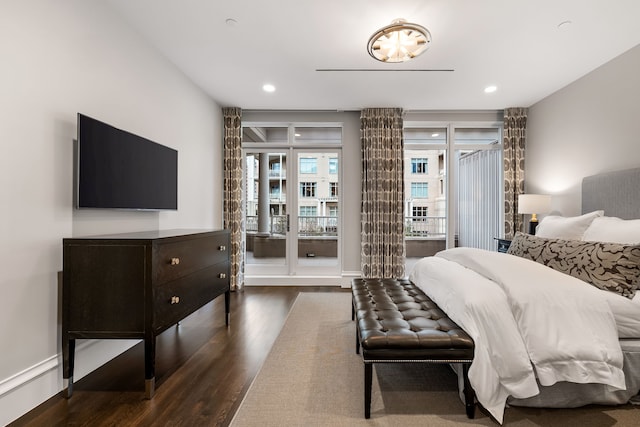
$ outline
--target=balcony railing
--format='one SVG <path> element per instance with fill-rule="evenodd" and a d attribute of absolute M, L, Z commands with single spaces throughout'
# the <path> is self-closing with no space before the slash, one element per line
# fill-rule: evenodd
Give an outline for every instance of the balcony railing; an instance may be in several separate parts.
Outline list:
<path fill-rule="evenodd" d="M 306 216 L 302 217 L 298 217 L 298 236 L 337 236 L 337 228 L 338 218 L 334 216 Z"/>
<path fill-rule="evenodd" d="M 337 236 L 337 224 L 338 218 L 334 216 L 302 216 L 298 218 L 298 236 L 320 236 L 333 237 Z M 275 215 L 270 217 L 269 231 L 271 235 L 284 235 L 286 231 L 287 215 Z M 247 232 L 258 232 L 258 216 L 246 216 L 246 228 Z"/>
<path fill-rule="evenodd" d="M 286 231 L 287 219 L 286 215 L 280 215 L 276 216 L 270 216 L 269 230 L 268 230 L 271 235 L 285 235 Z M 258 232 L 258 216 L 246 216 L 246 231 L 250 233 L 254 233 Z"/>
<path fill-rule="evenodd" d="M 445 217 L 434 217 L 410 216 L 405 218 L 405 237 L 418 237 L 443 238 L 446 234 L 446 224 Z"/>
<path fill-rule="evenodd" d="M 445 217 L 433 217 L 411 216 L 405 218 L 404 225 L 405 233 L 405 237 L 440 238 L 444 238 L 446 231 L 446 224 Z M 334 216 L 302 216 L 298 218 L 298 224 L 299 236 L 322 236 L 333 237 L 337 236 L 337 230 L 338 218 Z M 286 231 L 286 227 L 287 219 L 286 215 L 270 216 L 269 232 L 273 235 L 284 235 Z M 258 220 L 257 216 L 246 216 L 246 231 L 252 233 L 258 232 Z"/>

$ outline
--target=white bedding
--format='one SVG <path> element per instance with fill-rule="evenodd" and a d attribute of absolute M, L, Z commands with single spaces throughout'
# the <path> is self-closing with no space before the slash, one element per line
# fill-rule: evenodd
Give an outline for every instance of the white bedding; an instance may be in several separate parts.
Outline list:
<path fill-rule="evenodd" d="M 455 248 L 418 261 L 409 278 L 421 288 L 457 323 L 474 339 L 476 348 L 474 360 L 469 371 L 469 379 L 480 403 L 501 423 L 507 396 L 523 399 L 539 394 L 537 378 L 541 385 L 548 386 L 561 381 L 604 384 L 613 389 L 625 389 L 625 382 L 622 366 L 623 361 L 614 317 L 608 300 L 602 298 L 601 291 L 579 280 L 532 261 L 506 254 L 469 248 Z"/>
<path fill-rule="evenodd" d="M 640 338 L 640 292 L 636 292 L 635 296 L 631 299 L 625 297 L 609 291 L 600 290 L 603 299 L 607 301 L 612 311 L 617 327 L 618 337 L 623 339 Z"/>

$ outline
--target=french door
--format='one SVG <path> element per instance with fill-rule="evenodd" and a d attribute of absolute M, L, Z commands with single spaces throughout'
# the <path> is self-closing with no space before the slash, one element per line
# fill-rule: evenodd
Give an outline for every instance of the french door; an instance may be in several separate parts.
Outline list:
<path fill-rule="evenodd" d="M 334 143 L 325 144 L 327 136 L 338 133 L 341 128 L 329 127 L 305 127 L 295 126 L 266 128 L 264 126 L 250 134 L 245 128 L 243 143 L 245 187 L 244 192 L 246 219 L 246 279 L 248 286 L 259 277 L 259 283 L 287 284 L 287 278 L 297 278 L 295 284 L 320 284 L 322 277 L 340 275 L 340 228 L 341 220 L 340 197 L 340 148 Z M 266 141 L 247 141 L 254 133 L 266 137 Z"/>
<path fill-rule="evenodd" d="M 411 271 L 414 263 L 420 258 L 433 255 L 443 249 L 461 246 L 496 250 L 496 238 L 502 237 L 503 222 L 503 190 L 501 130 L 500 123 L 450 124 L 405 124 L 404 134 L 405 142 L 405 236 L 407 264 L 407 272 Z"/>

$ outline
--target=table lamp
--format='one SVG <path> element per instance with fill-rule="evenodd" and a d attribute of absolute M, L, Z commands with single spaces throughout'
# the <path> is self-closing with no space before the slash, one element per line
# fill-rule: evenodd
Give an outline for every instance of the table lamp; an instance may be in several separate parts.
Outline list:
<path fill-rule="evenodd" d="M 537 214 L 542 214 L 550 212 L 551 195 L 529 194 L 522 194 L 518 196 L 518 214 L 531 214 L 531 218 L 529 224 L 529 234 L 535 234 L 535 231 L 538 224 Z"/>

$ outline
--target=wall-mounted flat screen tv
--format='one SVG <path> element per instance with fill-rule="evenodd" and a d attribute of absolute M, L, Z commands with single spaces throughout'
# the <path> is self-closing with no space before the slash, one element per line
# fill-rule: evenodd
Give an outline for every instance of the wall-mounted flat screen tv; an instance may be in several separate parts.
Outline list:
<path fill-rule="evenodd" d="M 82 114 L 78 113 L 76 165 L 76 208 L 95 208 L 141 210 L 177 210 L 178 152 L 173 149 L 112 126 Z"/>

